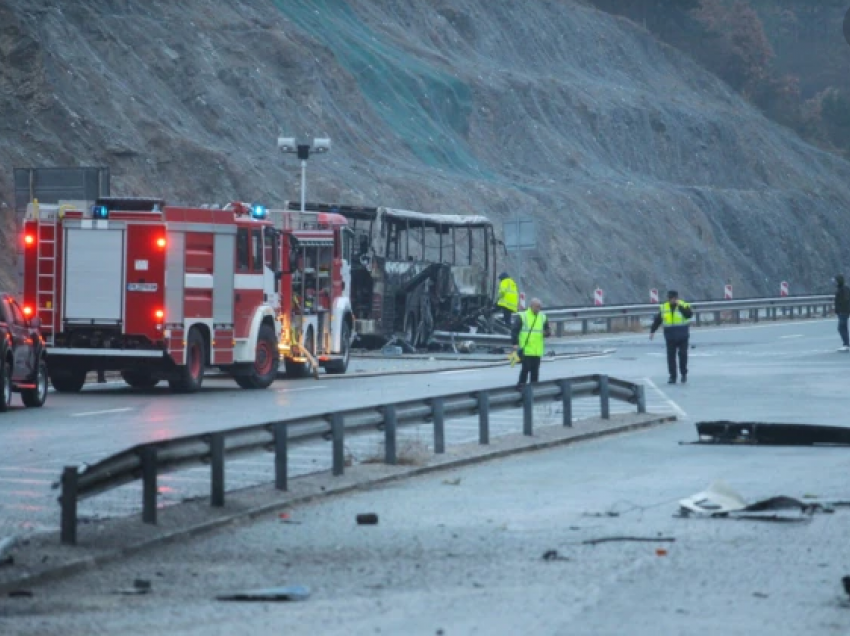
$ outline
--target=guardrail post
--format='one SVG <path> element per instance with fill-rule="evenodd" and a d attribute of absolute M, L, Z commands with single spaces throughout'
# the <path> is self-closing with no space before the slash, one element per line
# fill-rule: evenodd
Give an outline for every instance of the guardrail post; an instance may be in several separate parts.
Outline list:
<path fill-rule="evenodd" d="M 697 327 L 701 326 L 701 316 L 699 312 L 695 312 L 694 314 L 696 325 Z"/>
<path fill-rule="evenodd" d="M 645 414 L 647 411 L 646 396 L 645 389 L 644 385 L 636 385 L 637 410 L 638 414 Z"/>
<path fill-rule="evenodd" d="M 611 318 L 607 318 L 606 321 L 606 333 L 610 333 L 612 330 L 612 324 L 613 322 Z"/>
<path fill-rule="evenodd" d="M 558 382 L 561 392 L 562 408 L 563 426 L 568 427 L 572 427 L 572 389 L 571 380 L 563 379 Z"/>
<path fill-rule="evenodd" d="M 580 322 L 582 322 L 582 334 L 586 336 L 589 332 L 589 324 L 587 319 L 584 319 Z"/>
<path fill-rule="evenodd" d="M 223 507 L 225 496 L 225 441 L 223 433 L 212 433 L 210 440 L 211 474 L 211 506 L 216 507 Z"/>
<path fill-rule="evenodd" d="M 715 312 L 714 313 L 714 320 L 715 324 L 720 325 L 721 323 L 721 312 L 717 311 Z"/>
<path fill-rule="evenodd" d="M 385 463 L 392 465 L 397 464 L 397 422 L 396 409 L 395 405 L 388 405 L 384 407 L 384 412 L 385 452 Z"/>
<path fill-rule="evenodd" d="M 806 308 L 806 315 L 807 319 L 811 319 L 812 315 L 812 308 L 809 304 Z"/>
<path fill-rule="evenodd" d="M 490 405 L 489 395 L 486 391 L 478 392 L 477 398 L 478 402 L 479 430 L 479 442 L 481 445 L 485 445 L 489 444 L 489 427 Z"/>
<path fill-rule="evenodd" d="M 772 307 L 770 308 L 771 316 L 772 320 L 775 321 L 777 320 L 777 309 L 776 307 Z"/>
<path fill-rule="evenodd" d="M 434 428 L 434 444 L 435 454 L 441 454 L 445 453 L 445 429 L 444 406 L 444 399 L 440 397 L 436 397 L 431 400 L 431 405 Z"/>
<path fill-rule="evenodd" d="M 157 452 L 155 448 L 143 448 L 141 452 L 141 457 L 143 488 L 143 504 L 142 519 L 144 523 L 153 524 L 157 524 Z"/>
<path fill-rule="evenodd" d="M 288 490 L 288 431 L 286 423 L 277 423 L 274 427 L 275 459 L 275 489 L 284 491 Z"/>
<path fill-rule="evenodd" d="M 61 543 L 67 545 L 76 545 L 77 541 L 77 511 L 78 471 L 76 466 L 65 466 L 62 474 L 61 483 L 62 488 L 61 499 L 61 529 L 60 531 Z"/>
<path fill-rule="evenodd" d="M 561 321 L 556 323 L 556 337 L 560 338 L 564 336 L 565 328 L 565 321 Z"/>
<path fill-rule="evenodd" d="M 734 313 L 734 323 L 736 324 L 740 324 L 741 322 L 741 315 L 740 310 L 735 310 Z"/>
<path fill-rule="evenodd" d="M 340 413 L 333 413 L 331 416 L 332 450 L 332 474 L 335 476 L 343 475 L 344 471 L 344 416 Z"/>
<path fill-rule="evenodd" d="M 533 386 L 530 384 L 524 384 L 522 390 L 523 422 L 523 434 L 527 436 L 533 436 L 533 408 L 534 404 L 533 395 Z"/>
<path fill-rule="evenodd" d="M 601 417 L 603 419 L 610 419 L 610 402 L 609 379 L 607 375 L 600 375 L 598 380 L 599 386 Z"/>

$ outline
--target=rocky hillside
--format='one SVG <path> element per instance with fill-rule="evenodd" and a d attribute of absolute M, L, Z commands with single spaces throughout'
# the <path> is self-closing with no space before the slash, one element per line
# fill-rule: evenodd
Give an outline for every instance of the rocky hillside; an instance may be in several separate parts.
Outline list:
<path fill-rule="evenodd" d="M 334 150 L 309 164 L 309 199 L 402 207 L 432 212 L 484 213 L 498 222 L 518 212 L 539 220 L 539 251 L 534 255 L 527 287 L 550 303 L 588 303 L 596 283 L 605 288 L 608 302 L 644 300 L 647 288 L 674 286 L 689 297 L 718 297 L 727 278 L 736 284 L 736 296 L 776 293 L 780 280 L 789 280 L 795 293 L 829 290 L 831 276 L 850 262 L 850 164 L 811 147 L 757 113 L 712 76 L 632 24 L 569 0 L 527 0 L 517 3 L 472 0 L 255 0 L 248 2 L 89 0 L 85 4 L 43 0 L 0 1 L 0 203 L 6 219 L 2 282 L 12 281 L 12 167 L 37 165 L 110 165 L 114 193 L 163 195 L 173 202 L 201 203 L 243 198 L 273 205 L 298 196 L 299 172 L 293 157 L 278 154 L 275 141 L 279 133 L 331 136 Z"/>

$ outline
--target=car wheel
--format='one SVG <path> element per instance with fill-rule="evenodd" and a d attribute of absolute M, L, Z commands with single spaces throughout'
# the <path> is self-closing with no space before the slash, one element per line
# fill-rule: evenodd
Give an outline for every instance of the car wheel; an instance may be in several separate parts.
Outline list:
<path fill-rule="evenodd" d="M 21 391 L 22 400 L 25 406 L 31 408 L 37 408 L 43 406 L 46 401 L 48 390 L 48 374 L 46 361 L 42 358 L 39 362 L 36 376 L 35 389 L 28 389 Z"/>
<path fill-rule="evenodd" d="M 2 382 L 2 391 L 0 391 L 0 412 L 4 412 L 8 410 L 11 405 L 12 395 L 12 365 L 11 360 L 7 359 L 2 363 L 2 377 L 0 377 L 0 382 Z"/>

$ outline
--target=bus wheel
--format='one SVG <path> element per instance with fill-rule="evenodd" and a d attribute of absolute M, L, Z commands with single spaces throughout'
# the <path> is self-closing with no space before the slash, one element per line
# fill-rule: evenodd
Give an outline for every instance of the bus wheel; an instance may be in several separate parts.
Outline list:
<path fill-rule="evenodd" d="M 273 383 L 277 376 L 279 365 L 279 355 L 274 330 L 269 324 L 262 324 L 259 330 L 254 362 L 249 373 L 233 376 L 236 382 L 242 389 L 265 389 Z"/>
<path fill-rule="evenodd" d="M 206 364 L 205 355 L 205 345 L 204 340 L 198 329 L 193 327 L 189 332 L 186 343 L 186 364 L 178 368 L 178 378 L 169 380 L 169 385 L 172 391 L 182 393 L 190 393 L 195 392 L 201 388 Z"/>

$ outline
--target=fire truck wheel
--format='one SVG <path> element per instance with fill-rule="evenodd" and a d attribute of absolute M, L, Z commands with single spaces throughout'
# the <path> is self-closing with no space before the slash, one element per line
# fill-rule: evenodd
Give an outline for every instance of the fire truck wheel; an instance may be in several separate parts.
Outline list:
<path fill-rule="evenodd" d="M 205 345 L 204 340 L 199 331 L 193 327 L 188 334 L 186 345 L 186 365 L 179 367 L 179 378 L 169 380 L 169 385 L 172 391 L 183 393 L 191 393 L 199 390 L 202 385 L 206 363 L 205 356 Z"/>
<path fill-rule="evenodd" d="M 12 367 L 11 360 L 6 359 L 2 365 L 2 377 L 0 377 L 2 381 L 2 392 L 0 392 L 0 412 L 4 412 L 7 411 L 11 404 L 12 396 Z"/>
<path fill-rule="evenodd" d="M 35 408 L 43 406 L 46 400 L 48 391 L 48 375 L 46 361 L 42 358 L 39 362 L 36 378 L 36 387 L 33 389 L 28 389 L 21 391 L 22 400 L 25 406 L 31 408 Z"/>
<path fill-rule="evenodd" d="M 149 372 L 137 370 L 125 370 L 121 372 L 122 377 L 127 384 L 133 388 L 148 389 L 155 387 L 159 383 L 159 379 L 152 376 Z"/>
<path fill-rule="evenodd" d="M 58 392 L 71 393 L 75 393 L 80 391 L 85 383 L 87 372 L 81 369 L 70 369 L 72 370 L 55 371 L 50 373 L 50 381 L 54 388 Z"/>
<path fill-rule="evenodd" d="M 341 337 L 341 359 L 334 360 L 328 363 L 325 368 L 328 374 L 345 374 L 350 360 L 350 328 L 347 322 L 344 322 Z"/>
<path fill-rule="evenodd" d="M 242 389 L 265 389 L 273 383 L 277 376 L 279 365 L 279 357 L 274 329 L 269 324 L 262 324 L 259 331 L 255 356 L 255 362 L 249 373 L 234 376 L 235 381 Z"/>

